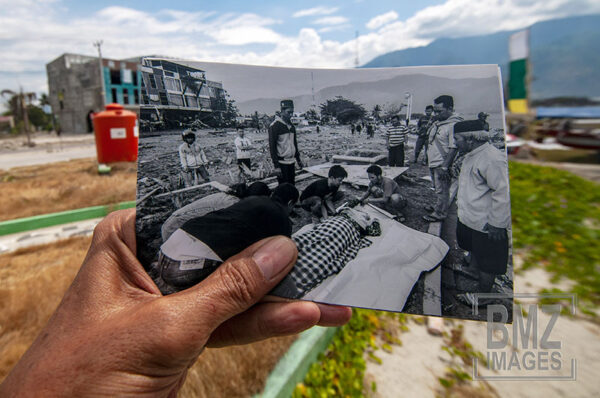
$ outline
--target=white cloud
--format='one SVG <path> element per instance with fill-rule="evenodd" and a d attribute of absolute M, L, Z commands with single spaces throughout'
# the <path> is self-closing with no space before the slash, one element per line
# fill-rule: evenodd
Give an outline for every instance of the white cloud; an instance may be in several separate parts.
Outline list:
<path fill-rule="evenodd" d="M 313 24 L 320 25 L 338 25 L 343 24 L 348 22 L 348 18 L 341 16 L 332 16 L 330 17 L 326 17 L 320 18 L 312 22 Z"/>
<path fill-rule="evenodd" d="M 123 58 L 147 54 L 155 54 L 207 61 L 303 67 L 353 67 L 357 44 L 355 39 L 344 41 L 326 40 L 320 35 L 331 31 L 352 28 L 346 17 L 340 16 L 323 17 L 314 28 L 302 28 L 295 34 L 284 34 L 278 30 L 283 22 L 251 13 L 243 14 L 163 10 L 158 12 L 147 12 L 125 7 L 107 7 L 90 16 L 66 19 L 63 5 L 45 2 L 33 4 L 32 0 L 25 0 L 5 6 L 0 16 L 0 52 L 3 58 L 0 67 L 0 89 L 17 89 L 21 84 L 26 91 L 46 91 L 45 64 L 66 52 L 95 55 L 94 40 L 104 40 L 103 53 L 107 58 Z M 486 34 L 502 30 L 519 29 L 539 21 L 578 14 L 600 13 L 600 3 L 596 0 L 547 0 L 542 3 L 525 0 L 482 0 L 475 2 L 468 0 L 448 0 L 443 4 L 426 8 L 405 20 L 393 19 L 357 39 L 361 64 L 381 54 L 405 48 L 426 45 L 436 38 Z M 7 4 L 6 0 L 0 0 L 0 5 Z"/>
<path fill-rule="evenodd" d="M 337 7 L 326 7 L 318 6 L 320 7 L 315 7 L 313 8 L 300 10 L 291 15 L 295 18 L 310 16 L 323 15 L 327 15 L 332 14 L 339 10 L 339 8 Z"/>
<path fill-rule="evenodd" d="M 368 21 L 369 22 L 365 25 L 369 29 L 376 29 L 384 25 L 397 19 L 398 19 L 398 15 L 395 11 L 391 11 L 377 16 Z"/>

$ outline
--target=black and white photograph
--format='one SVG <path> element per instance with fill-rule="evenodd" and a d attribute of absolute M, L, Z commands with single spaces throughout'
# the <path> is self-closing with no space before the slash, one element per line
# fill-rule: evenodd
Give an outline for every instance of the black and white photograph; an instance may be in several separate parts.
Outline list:
<path fill-rule="evenodd" d="M 509 185 L 501 78 L 498 65 L 429 66 L 396 68 L 316 69 L 267 67 L 144 57 L 141 67 L 141 97 L 136 229 L 138 257 L 163 294 L 178 292 L 201 282 L 223 262 L 259 240 L 276 235 L 289 236 L 299 250 L 295 267 L 269 295 L 284 298 L 416 314 L 486 320 L 486 305 L 498 301 L 509 308 L 513 305 L 508 299 L 477 298 L 479 293 L 513 294 L 513 279 Z"/>

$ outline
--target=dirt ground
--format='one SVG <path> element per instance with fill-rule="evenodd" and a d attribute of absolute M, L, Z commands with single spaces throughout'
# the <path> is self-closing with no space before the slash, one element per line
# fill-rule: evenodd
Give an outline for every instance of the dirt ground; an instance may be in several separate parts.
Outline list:
<path fill-rule="evenodd" d="M 93 159 L 82 159 L 44 165 L 13 168 L 5 171 L 0 170 L 0 179 L 1 183 L 0 197 L 3 205 L 0 209 L 0 221 L 50 213 L 91 206 L 111 204 L 135 199 L 136 169 L 136 163 L 120 163 L 112 164 L 112 172 L 108 175 L 98 175 L 97 170 L 97 162 Z"/>
<path fill-rule="evenodd" d="M 44 245 L 30 247 L 0 256 L 0 383 L 33 341 L 59 303 L 63 295 L 75 276 L 86 254 L 91 238 L 87 237 L 79 237 Z M 291 337 L 272 339 L 250 345 L 233 347 L 215 350 L 207 349 L 190 371 L 179 397 L 211 397 L 220 396 L 235 397 L 250 396 L 261 391 L 270 372 L 295 338 Z"/>
<path fill-rule="evenodd" d="M 155 278 L 152 265 L 158 248 L 162 242 L 160 238 L 160 227 L 173 211 L 199 198 L 216 191 L 211 187 L 166 197 L 156 198 L 158 194 L 183 187 L 180 171 L 178 149 L 181 142 L 180 131 L 171 131 L 160 136 L 143 137 L 140 141 L 138 198 L 158 189 L 138 210 L 137 232 L 138 236 L 138 257 Z M 307 166 L 320 164 L 330 161 L 334 155 L 368 156 L 387 154 L 384 137 L 380 134 L 369 140 L 365 135 L 352 135 L 348 126 L 321 126 L 319 135 L 314 127 L 300 129 L 298 133 L 298 144 L 303 162 Z M 422 178 L 429 176 L 428 167 L 420 163 L 408 163 L 412 159 L 415 137 L 411 136 L 407 145 L 406 155 L 408 170 L 396 179 L 399 184 L 408 203 L 403 212 L 406 218 L 405 225 L 426 233 L 429 224 L 421 219 L 426 213 L 424 205 L 435 203 L 435 196 L 430 181 Z M 236 135 L 235 131 L 199 130 L 197 134 L 197 141 L 201 143 L 210 163 L 208 170 L 212 179 L 227 185 L 238 182 L 238 174 L 233 143 Z M 246 136 L 253 142 L 255 156 L 252 160 L 252 169 L 267 177 L 272 170 L 268 147 L 267 132 L 247 129 Z M 422 279 L 415 286 L 405 306 L 405 312 L 422 313 L 422 294 L 424 287 Z M 294 232 L 311 222 L 310 215 L 299 207 L 295 211 L 298 217 L 292 218 Z M 344 197 L 336 206 L 349 199 L 362 196 L 366 188 L 343 184 Z M 311 177 L 296 183 L 300 192 L 319 177 Z"/>

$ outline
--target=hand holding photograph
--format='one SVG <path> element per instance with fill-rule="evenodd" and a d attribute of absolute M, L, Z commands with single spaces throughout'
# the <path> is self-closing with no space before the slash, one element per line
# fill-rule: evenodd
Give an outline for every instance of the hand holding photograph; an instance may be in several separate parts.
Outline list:
<path fill-rule="evenodd" d="M 138 258 L 164 294 L 180 291 L 201 282 L 224 261 L 259 240 L 276 234 L 290 237 L 298 247 L 298 263 L 270 295 L 293 299 L 409 313 L 486 320 L 486 310 L 472 311 L 477 293 L 512 293 L 510 206 L 501 80 L 498 65 L 482 65 L 335 70 L 264 67 L 144 57 L 142 64 L 142 87 L 136 225 Z M 480 299 L 475 305 L 494 302 Z M 510 309 L 510 299 L 501 302 Z"/>

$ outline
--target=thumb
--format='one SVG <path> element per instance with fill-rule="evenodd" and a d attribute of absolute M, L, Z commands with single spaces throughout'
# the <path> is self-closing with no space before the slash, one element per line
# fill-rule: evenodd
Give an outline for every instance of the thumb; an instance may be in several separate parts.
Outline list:
<path fill-rule="evenodd" d="M 178 317 L 182 333 L 192 333 L 184 337 L 204 340 L 222 323 L 232 317 L 246 310 L 256 303 L 273 288 L 290 270 L 296 262 L 297 250 L 295 243 L 288 238 L 281 236 L 276 236 L 259 241 L 223 263 L 206 279 L 199 284 L 187 290 L 168 296 L 171 301 L 170 305 L 180 309 Z"/>

